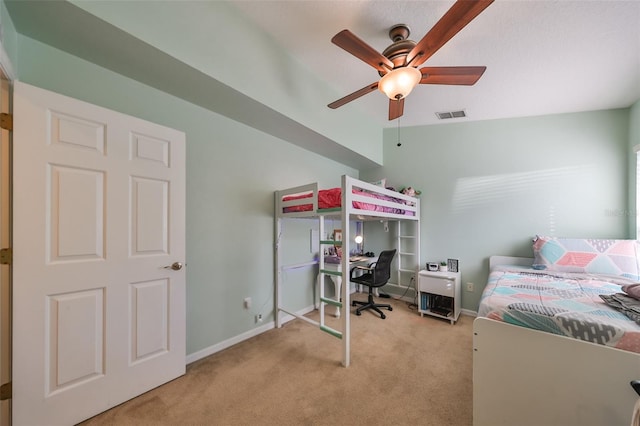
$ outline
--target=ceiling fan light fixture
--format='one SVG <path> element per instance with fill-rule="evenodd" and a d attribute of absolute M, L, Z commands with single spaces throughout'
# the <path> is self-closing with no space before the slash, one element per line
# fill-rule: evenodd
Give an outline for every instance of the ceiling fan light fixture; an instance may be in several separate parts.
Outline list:
<path fill-rule="evenodd" d="M 422 74 L 419 70 L 413 67 L 400 67 L 392 70 L 381 78 L 378 84 L 378 89 L 390 99 L 395 100 L 399 100 L 405 98 L 421 80 Z"/>

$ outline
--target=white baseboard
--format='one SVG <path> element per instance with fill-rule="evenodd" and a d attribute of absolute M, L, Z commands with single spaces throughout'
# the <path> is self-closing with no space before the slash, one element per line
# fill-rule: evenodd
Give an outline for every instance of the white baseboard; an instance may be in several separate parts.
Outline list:
<path fill-rule="evenodd" d="M 193 353 L 186 356 L 186 364 L 189 364 L 216 353 L 232 346 L 236 344 L 249 339 L 272 329 L 275 328 L 275 321 L 270 321 L 270 322 L 228 339 Z M 295 313 L 299 315 L 304 315 L 314 310 L 313 304 Z M 283 324 L 296 318 L 287 314 L 283 314 L 281 320 Z"/>

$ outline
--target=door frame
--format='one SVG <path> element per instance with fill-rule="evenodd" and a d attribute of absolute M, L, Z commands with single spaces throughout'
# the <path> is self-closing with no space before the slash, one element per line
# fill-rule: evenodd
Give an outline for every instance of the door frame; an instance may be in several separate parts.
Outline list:
<path fill-rule="evenodd" d="M 12 204 L 12 145 L 11 132 L 0 128 L 0 248 L 12 248 L 12 222 L 11 218 Z M 12 350 L 11 343 L 12 293 L 11 264 L 7 265 L 0 265 L 0 385 L 11 383 L 11 368 Z M 13 68 L 4 47 L 0 41 L 0 112 L 12 114 L 12 82 L 14 78 Z M 0 402 L 0 425 L 11 425 L 11 398 Z"/>

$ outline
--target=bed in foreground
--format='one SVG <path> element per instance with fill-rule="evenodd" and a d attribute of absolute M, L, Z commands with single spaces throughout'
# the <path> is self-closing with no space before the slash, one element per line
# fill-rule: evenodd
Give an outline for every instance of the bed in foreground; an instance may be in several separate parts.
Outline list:
<path fill-rule="evenodd" d="M 640 326 L 626 314 L 607 305 L 604 299 L 610 294 L 623 294 L 621 286 L 638 281 L 637 242 L 625 242 L 616 247 L 618 240 L 572 240 L 541 237 L 534 244 L 534 258 L 492 257 L 490 263 L 491 272 L 479 308 L 478 317 L 474 322 L 474 360 L 473 371 L 474 425 L 629 425 L 638 396 L 629 382 L 640 379 Z"/>

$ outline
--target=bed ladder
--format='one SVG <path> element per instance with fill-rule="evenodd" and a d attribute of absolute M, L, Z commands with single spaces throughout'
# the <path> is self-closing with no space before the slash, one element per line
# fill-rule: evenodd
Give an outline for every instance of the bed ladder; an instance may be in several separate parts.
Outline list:
<path fill-rule="evenodd" d="M 342 241 L 326 240 L 319 239 L 319 274 L 318 278 L 319 282 L 319 302 L 320 317 L 319 328 L 323 331 L 342 340 L 343 333 L 330 327 L 325 324 L 325 306 L 330 305 L 342 309 L 343 305 L 340 299 L 340 295 L 335 295 L 338 300 L 325 297 L 324 286 L 325 288 L 325 275 L 343 276 L 342 271 L 334 271 L 325 269 L 324 258 L 324 246 L 342 246 Z M 325 235 L 325 227 L 324 218 L 322 215 L 320 218 L 319 230 L 319 234 L 321 237 Z M 348 280 L 345 282 L 343 278 L 343 285 L 349 285 Z"/>

